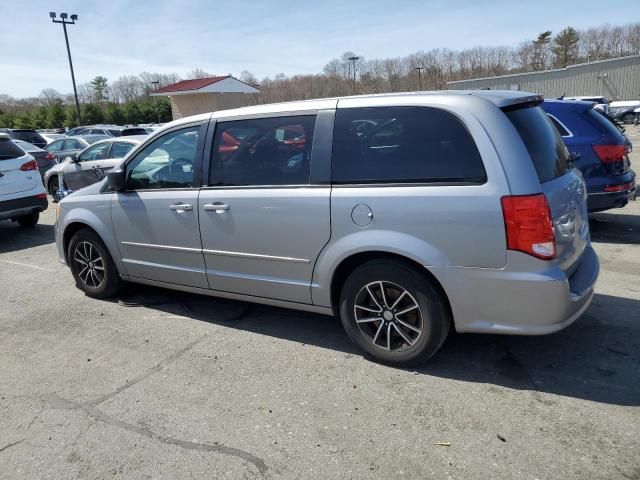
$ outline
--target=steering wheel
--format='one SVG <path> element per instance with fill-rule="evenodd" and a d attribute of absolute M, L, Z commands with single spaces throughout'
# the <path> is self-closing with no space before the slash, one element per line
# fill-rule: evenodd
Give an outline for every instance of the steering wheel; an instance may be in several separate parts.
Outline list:
<path fill-rule="evenodd" d="M 192 163 L 188 160 L 184 158 L 179 158 L 169 163 L 169 173 L 171 177 L 182 175 L 186 174 L 185 173 L 183 166 L 188 165 L 192 167 Z"/>

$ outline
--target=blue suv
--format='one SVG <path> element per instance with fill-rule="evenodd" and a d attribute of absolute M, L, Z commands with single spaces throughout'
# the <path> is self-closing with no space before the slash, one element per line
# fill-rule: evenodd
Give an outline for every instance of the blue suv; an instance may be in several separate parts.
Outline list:
<path fill-rule="evenodd" d="M 545 100 L 542 105 L 561 135 L 577 166 L 581 170 L 587 187 L 589 212 L 594 212 L 623 207 L 631 200 L 635 198 L 636 191 L 635 174 L 631 169 L 628 154 L 631 147 L 625 135 L 605 115 L 594 108 L 595 103 L 580 101 Z"/>

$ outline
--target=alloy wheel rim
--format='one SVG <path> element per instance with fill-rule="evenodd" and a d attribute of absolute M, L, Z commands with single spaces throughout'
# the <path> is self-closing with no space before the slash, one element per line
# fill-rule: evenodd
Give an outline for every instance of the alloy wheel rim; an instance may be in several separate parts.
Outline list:
<path fill-rule="evenodd" d="M 382 280 L 369 283 L 360 289 L 355 298 L 354 307 L 354 318 L 361 333 L 376 347 L 388 351 L 405 351 L 414 346 L 424 332 L 424 321 L 421 309 L 415 298 L 404 288 L 394 283 Z"/>
<path fill-rule="evenodd" d="M 96 247 L 91 242 L 83 241 L 76 246 L 73 256 L 73 259 L 76 264 L 79 278 L 85 286 L 92 288 L 99 288 L 104 281 L 105 275 L 104 261 Z"/>

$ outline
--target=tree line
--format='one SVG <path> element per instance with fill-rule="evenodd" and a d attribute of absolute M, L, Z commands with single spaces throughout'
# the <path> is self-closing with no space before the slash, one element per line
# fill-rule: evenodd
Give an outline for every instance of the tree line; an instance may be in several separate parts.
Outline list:
<path fill-rule="evenodd" d="M 251 98 L 252 103 L 265 103 L 353 94 L 445 89 L 449 81 L 568 67 L 574 64 L 640 54 L 640 22 L 616 26 L 605 25 L 581 30 L 569 26 L 556 33 L 545 31 L 515 47 L 506 46 L 478 47 L 462 50 L 439 48 L 417 52 L 407 56 L 378 59 L 366 59 L 350 51 L 328 62 L 321 73 L 289 76 L 282 74 L 260 80 L 249 71 L 240 72 L 239 79 L 260 89 L 260 93 Z M 143 72 L 138 75 L 122 76 L 110 83 L 106 77 L 99 75 L 90 82 L 78 85 L 78 95 L 81 106 L 83 124 L 101 123 L 128 124 L 163 122 L 171 120 L 170 102 L 164 97 L 150 97 L 154 90 L 181 80 L 177 73 L 164 74 Z M 78 122 L 73 95 L 61 93 L 52 89 L 44 89 L 38 97 L 19 99 L 0 94 L 0 127 L 29 128 L 75 127 Z M 186 75 L 187 79 L 214 76 L 197 67 Z"/>

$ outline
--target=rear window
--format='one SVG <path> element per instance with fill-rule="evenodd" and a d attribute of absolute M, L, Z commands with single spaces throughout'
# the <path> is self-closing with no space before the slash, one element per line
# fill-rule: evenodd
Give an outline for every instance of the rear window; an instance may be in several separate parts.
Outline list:
<path fill-rule="evenodd" d="M 142 128 L 130 128 L 122 131 L 121 134 L 122 136 L 141 135 L 145 135 L 148 133 L 146 129 Z"/>
<path fill-rule="evenodd" d="M 380 183 L 421 183 L 442 182 L 465 183 L 485 183 L 486 175 L 479 152 L 471 135 L 463 124 L 453 115 L 443 110 L 425 107 L 374 107 L 368 108 L 338 109 L 335 122 L 332 161 L 332 181 L 337 184 Z"/>
<path fill-rule="evenodd" d="M 25 155 L 25 152 L 17 146 L 14 142 L 9 139 L 0 139 L 0 160 L 7 160 L 12 159 L 19 158 Z"/>
<path fill-rule="evenodd" d="M 615 137 L 620 139 L 621 142 L 623 142 L 622 134 L 618 128 L 611 119 L 602 112 L 595 109 L 591 109 L 586 112 L 587 116 L 590 120 L 602 133 L 615 136 Z"/>
<path fill-rule="evenodd" d="M 22 140 L 26 142 L 34 143 L 40 143 L 47 142 L 37 132 L 25 131 L 15 131 L 15 129 L 12 133 L 12 137 L 16 139 Z"/>
<path fill-rule="evenodd" d="M 547 182 L 563 175 L 567 170 L 569 163 L 569 153 L 558 131 L 544 111 L 539 107 L 526 107 L 522 108 L 505 109 L 505 113 L 520 135 L 528 151 L 541 183 Z"/>

